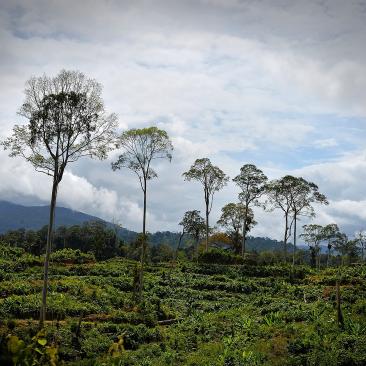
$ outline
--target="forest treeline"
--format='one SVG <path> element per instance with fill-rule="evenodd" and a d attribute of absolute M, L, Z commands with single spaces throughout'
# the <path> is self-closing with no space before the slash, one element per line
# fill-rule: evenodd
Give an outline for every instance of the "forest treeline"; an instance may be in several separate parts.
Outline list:
<path fill-rule="evenodd" d="M 118 231 L 119 227 L 114 227 L 103 221 L 90 221 L 82 225 L 60 226 L 55 229 L 53 240 L 53 252 L 68 249 L 92 254 L 94 259 L 99 261 L 117 257 L 123 257 L 131 259 L 138 259 L 139 248 L 137 240 L 138 234 L 131 231 Z M 13 248 L 21 248 L 24 252 L 37 256 L 44 255 L 47 238 L 47 225 L 38 230 L 31 230 L 22 229 L 12 230 L 0 235 L 0 242 L 3 248 L 8 245 Z M 174 257 L 181 234 L 167 231 L 148 234 L 147 261 L 152 263 L 171 261 Z M 248 237 L 248 244 L 251 258 L 261 256 L 263 263 L 273 263 L 282 261 L 283 244 L 275 240 L 264 238 Z M 183 244 L 179 250 L 179 259 L 193 260 L 195 253 L 195 243 L 194 238 L 187 234 L 183 238 Z M 223 243 L 216 241 L 222 236 L 211 235 L 212 247 L 224 249 L 230 255 L 233 251 L 227 240 Z M 229 256 L 234 262 L 239 258 Z M 64 251 L 64 254 L 68 253 L 73 256 L 73 252 Z M 220 262 L 216 257 L 215 261 Z M 304 254 L 307 259 L 309 256 Z"/>

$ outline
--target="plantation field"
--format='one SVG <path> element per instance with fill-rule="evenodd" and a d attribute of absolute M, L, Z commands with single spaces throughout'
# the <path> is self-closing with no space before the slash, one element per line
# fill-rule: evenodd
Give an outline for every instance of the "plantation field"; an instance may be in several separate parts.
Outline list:
<path fill-rule="evenodd" d="M 56 253 L 52 258 L 47 319 L 45 333 L 39 333 L 37 326 L 42 287 L 43 259 L 15 251 L 3 254 L 0 264 L 0 365 L 25 364 L 26 360 L 34 360 L 34 364 L 67 365 L 214 365 L 366 365 L 366 265 L 316 271 L 308 267 L 272 266 L 234 266 L 180 262 L 174 268 L 170 263 L 147 265 L 144 280 L 144 302 L 136 306 L 133 300 L 133 278 L 136 262 L 124 259 L 113 259 L 103 262 L 95 262 L 86 255 L 78 255 L 74 258 L 66 259 Z M 344 326 L 337 323 L 335 283 L 339 274 Z"/>

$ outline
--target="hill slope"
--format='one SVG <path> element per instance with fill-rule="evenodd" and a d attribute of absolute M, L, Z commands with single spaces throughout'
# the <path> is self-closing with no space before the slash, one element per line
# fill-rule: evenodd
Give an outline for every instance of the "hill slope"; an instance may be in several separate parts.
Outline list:
<path fill-rule="evenodd" d="M 38 230 L 48 224 L 49 210 L 49 206 L 25 206 L 5 201 L 0 201 L 0 234 L 13 230 L 21 228 L 27 229 Z M 56 227 L 61 226 L 65 226 L 82 225 L 83 223 L 97 220 L 104 221 L 97 217 L 62 207 L 56 207 L 55 222 Z M 281 242 L 267 238 L 261 238 L 249 237 L 247 243 L 248 250 L 255 250 L 259 251 L 281 249 Z M 151 244 L 155 245 L 160 243 L 164 243 L 175 247 L 178 243 L 180 234 L 168 231 L 152 233 L 150 239 Z M 128 243 L 136 239 L 137 233 L 127 229 L 123 228 L 119 230 L 119 236 Z M 184 237 L 182 244 L 183 246 L 188 238 Z M 107 222 L 108 227 L 113 225 Z"/>
<path fill-rule="evenodd" d="M 49 206 L 25 206 L 5 201 L 0 201 L 0 233 L 3 233 L 7 231 L 20 228 L 37 230 L 48 224 L 49 216 Z M 57 207 L 55 217 L 56 226 L 67 226 L 78 225 L 88 221 L 100 220 L 99 218 L 77 211 L 62 207 Z"/>

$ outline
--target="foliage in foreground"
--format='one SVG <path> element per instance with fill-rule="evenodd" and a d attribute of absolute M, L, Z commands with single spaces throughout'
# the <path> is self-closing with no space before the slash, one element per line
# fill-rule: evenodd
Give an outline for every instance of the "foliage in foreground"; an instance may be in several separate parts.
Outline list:
<path fill-rule="evenodd" d="M 366 361 L 366 266 L 340 268 L 340 275 L 335 267 L 318 272 L 306 266 L 266 265 L 228 265 L 205 263 L 201 259 L 198 264 L 183 262 L 172 266 L 169 262 L 146 266 L 144 301 L 136 306 L 133 300 L 133 278 L 136 262 L 124 259 L 113 259 L 103 262 L 96 262 L 87 257 L 85 261 L 74 260 L 81 256 L 67 250 L 54 254 L 49 290 L 50 295 L 45 332 L 39 333 L 37 324 L 42 284 L 42 260 L 16 249 L 9 249 L 0 261 L 0 365 L 60 365 L 189 365 L 193 366 L 280 365 L 364 365 Z M 337 279 L 341 285 L 342 306 L 345 323 L 342 328 L 337 324 L 335 288 Z"/>

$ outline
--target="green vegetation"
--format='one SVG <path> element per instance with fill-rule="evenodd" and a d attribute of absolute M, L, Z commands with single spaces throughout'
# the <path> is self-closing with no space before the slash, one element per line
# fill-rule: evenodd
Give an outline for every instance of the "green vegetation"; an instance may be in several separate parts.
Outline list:
<path fill-rule="evenodd" d="M 53 177 L 48 225 L 38 231 L 19 229 L 0 235 L 0 365 L 162 365 L 219 366 L 266 365 L 366 365 L 366 269 L 364 255 L 366 236 L 361 230 L 351 241 L 334 223 L 323 226 L 314 223 L 304 225 L 302 236 L 310 251 L 297 248 L 297 224 L 300 217 L 315 218 L 315 204 L 329 204 L 326 196 L 320 193 L 317 185 L 300 177 L 287 176 L 271 181 L 253 164 L 243 165 L 234 181 L 240 189 L 238 200 L 222 207 L 217 227 L 210 226 L 209 220 L 215 194 L 227 185 L 230 178 L 207 158 L 197 159 L 183 177 L 200 183 L 204 190 L 205 220 L 196 209 L 185 212 L 181 222 L 182 233 L 158 233 L 153 236 L 147 232 L 147 183 L 158 175 L 151 165 L 155 159 L 171 159 L 173 146 L 167 133 L 155 127 L 128 130 L 117 136 L 117 116 L 106 114 L 101 97 L 101 85 L 78 72 L 62 70 L 55 78 L 32 78 L 26 83 L 25 101 L 19 111 L 29 124 L 14 126 L 13 134 L 0 143 L 12 156 L 24 157 L 36 170 Z M 58 189 L 67 166 L 85 156 L 103 159 L 115 148 L 122 150 L 111 169 L 127 168 L 137 175 L 143 195 L 142 234 L 128 232 L 128 241 L 121 240 L 121 225 L 95 221 L 69 227 L 54 225 Z M 256 223 L 253 206 L 279 211 L 285 220 L 283 243 L 275 243 L 276 251 L 259 251 L 260 247 L 266 247 L 267 240 L 254 240 L 256 252 L 250 252 L 249 232 Z M 322 253 L 321 244 L 327 244 L 327 254 Z"/>
<path fill-rule="evenodd" d="M 7 365 L 184 365 L 198 366 L 261 365 L 364 365 L 366 361 L 366 266 L 331 268 L 318 271 L 307 266 L 249 264 L 250 259 L 215 249 L 201 254 L 198 263 L 182 260 L 174 265 L 170 262 L 145 265 L 143 302 L 136 304 L 133 299 L 133 277 L 137 262 L 126 258 L 114 258 L 96 263 L 92 255 L 69 249 L 54 252 L 51 258 L 48 304 L 45 327 L 39 332 L 38 321 L 43 275 L 42 269 L 43 259 L 3 244 L 1 248 L 0 273 L 0 365 Z M 336 284 L 339 280 L 344 325 L 337 323 Z M 216 264 L 224 259 L 238 260 L 236 265 Z"/>

